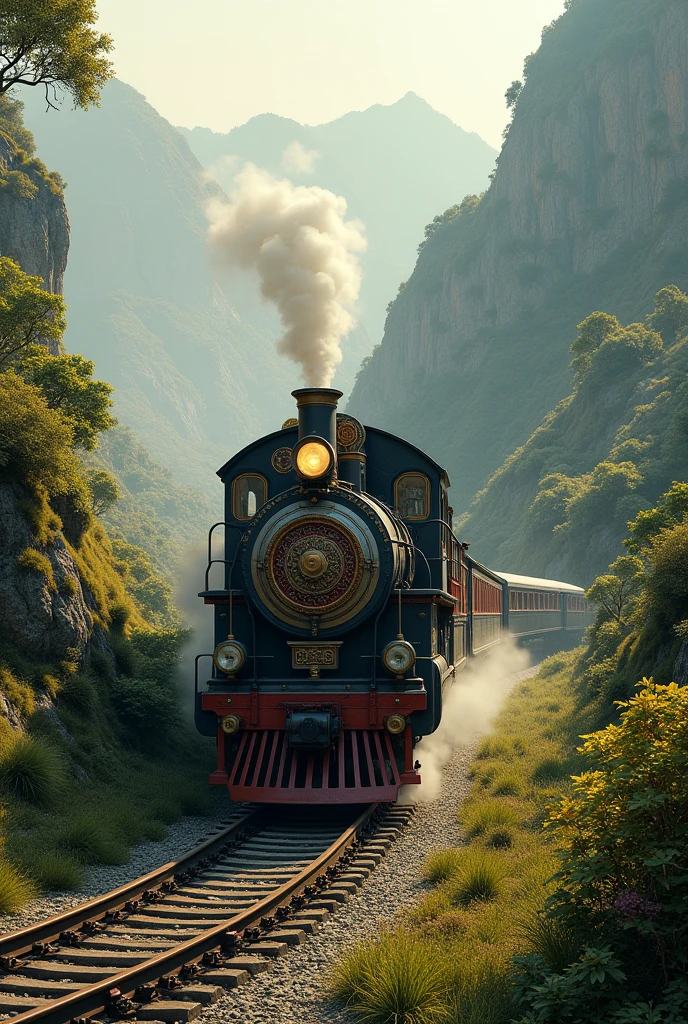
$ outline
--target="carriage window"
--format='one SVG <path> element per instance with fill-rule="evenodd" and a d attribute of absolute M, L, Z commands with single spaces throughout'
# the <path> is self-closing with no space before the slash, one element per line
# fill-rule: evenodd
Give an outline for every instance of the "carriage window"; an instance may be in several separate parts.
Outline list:
<path fill-rule="evenodd" d="M 243 474 L 234 480 L 232 486 L 232 513 L 235 518 L 241 520 L 247 520 L 253 517 L 258 509 L 267 501 L 267 482 L 262 476 L 255 474 Z"/>
<path fill-rule="evenodd" d="M 418 520 L 427 518 L 429 514 L 430 502 L 430 480 L 422 474 L 416 473 L 406 473 L 399 477 L 395 483 L 395 506 L 402 519 Z"/>

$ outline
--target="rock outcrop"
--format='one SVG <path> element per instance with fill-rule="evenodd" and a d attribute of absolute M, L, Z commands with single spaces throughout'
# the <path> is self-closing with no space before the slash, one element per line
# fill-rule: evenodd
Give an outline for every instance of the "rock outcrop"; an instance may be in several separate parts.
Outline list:
<path fill-rule="evenodd" d="M 9 641 L 17 645 L 23 654 L 35 661 L 55 663 L 65 660 L 84 662 L 94 620 L 88 607 L 96 607 L 93 597 L 83 585 L 73 559 L 59 534 L 51 544 L 38 548 L 22 506 L 27 496 L 15 485 L 0 482 L 0 621 L 2 632 Z M 26 551 L 36 552 L 40 557 L 34 558 L 35 566 L 22 563 Z"/>
<path fill-rule="evenodd" d="M 570 389 L 569 349 L 578 321 L 598 307 L 629 320 L 647 313 L 656 289 L 671 282 L 685 288 L 688 277 L 688 6 L 681 0 L 580 0 L 544 34 L 541 49 L 528 60 L 528 76 L 490 188 L 476 211 L 457 218 L 431 236 L 408 283 L 390 310 L 383 342 L 359 380 L 348 407 L 354 415 L 400 433 L 425 447 L 449 468 L 456 508 L 463 509 L 496 468 Z M 435 415 L 426 416 L 430 401 Z"/>
<path fill-rule="evenodd" d="M 62 189 L 46 174 L 36 173 L 34 166 L 39 161 L 30 161 L 28 168 L 26 160 L 7 136 L 0 132 L 0 255 L 9 256 L 20 264 L 25 273 L 39 276 L 44 280 L 46 289 L 54 293 L 62 294 L 69 244 L 69 223 Z"/>

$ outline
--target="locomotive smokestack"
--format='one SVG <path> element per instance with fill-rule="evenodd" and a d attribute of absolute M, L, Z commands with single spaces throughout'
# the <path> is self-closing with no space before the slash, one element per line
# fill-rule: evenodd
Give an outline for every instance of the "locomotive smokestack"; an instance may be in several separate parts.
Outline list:
<path fill-rule="evenodd" d="M 294 390 L 292 394 L 297 403 L 299 424 L 298 434 L 299 440 L 307 436 L 316 436 L 324 438 L 331 446 L 335 454 L 337 450 L 337 425 L 336 420 L 337 404 L 343 393 L 336 389 L 311 387 Z"/>

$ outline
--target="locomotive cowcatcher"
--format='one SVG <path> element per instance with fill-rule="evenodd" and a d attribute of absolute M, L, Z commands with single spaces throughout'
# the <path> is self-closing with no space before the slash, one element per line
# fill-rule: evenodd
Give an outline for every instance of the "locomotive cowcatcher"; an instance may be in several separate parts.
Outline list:
<path fill-rule="evenodd" d="M 225 489 L 225 519 L 210 530 L 206 588 L 200 596 L 215 609 L 215 645 L 212 675 L 201 690 L 196 672 L 196 721 L 199 732 L 217 737 L 218 763 L 210 782 L 227 786 L 232 800 L 278 803 L 353 803 L 394 800 L 401 785 L 421 782 L 413 747 L 421 737 L 433 732 L 440 722 L 443 691 L 466 660 L 468 650 L 483 650 L 499 640 L 503 581 L 472 561 L 452 533 L 446 472 L 416 447 L 382 430 L 364 427 L 351 416 L 336 413 L 341 392 L 324 387 L 295 390 L 299 418 L 247 446 L 218 471 Z M 209 590 L 209 579 L 219 562 L 224 568 L 224 588 Z M 213 534 L 224 529 L 224 557 L 213 557 Z M 470 618 L 468 614 L 470 590 L 476 591 Z"/>

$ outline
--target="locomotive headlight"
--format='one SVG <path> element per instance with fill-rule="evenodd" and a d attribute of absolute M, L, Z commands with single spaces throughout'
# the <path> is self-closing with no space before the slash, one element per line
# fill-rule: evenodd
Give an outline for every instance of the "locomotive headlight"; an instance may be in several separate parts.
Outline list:
<path fill-rule="evenodd" d="M 292 452 L 292 461 L 299 476 L 307 480 L 317 480 L 329 475 L 334 465 L 334 454 L 332 448 L 325 440 L 315 437 L 306 437 L 299 442 Z"/>
<path fill-rule="evenodd" d="M 213 658 L 216 667 L 223 672 L 232 675 L 241 669 L 246 659 L 246 651 L 242 644 L 234 640 L 229 639 L 219 644 L 214 653 Z"/>
<path fill-rule="evenodd" d="M 402 676 L 412 668 L 415 663 L 416 657 L 414 648 L 410 643 L 404 640 L 396 640 L 385 647 L 382 653 L 382 660 L 385 667 L 388 671 L 396 676 Z"/>

